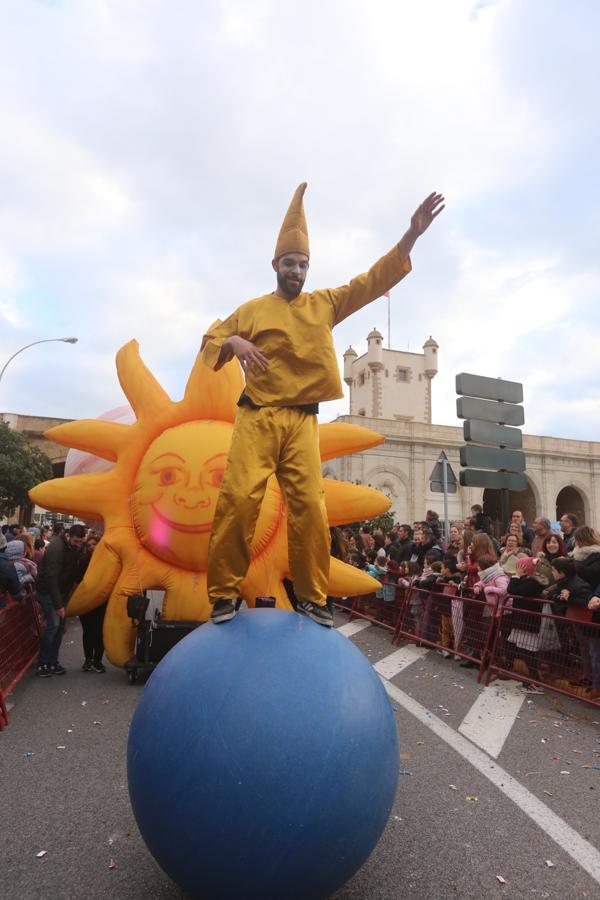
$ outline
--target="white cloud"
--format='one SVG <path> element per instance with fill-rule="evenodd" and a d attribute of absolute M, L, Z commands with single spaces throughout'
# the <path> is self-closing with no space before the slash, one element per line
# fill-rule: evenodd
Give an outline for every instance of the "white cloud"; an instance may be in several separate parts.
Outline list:
<path fill-rule="evenodd" d="M 307 1 L 300 10 L 269 0 L 170 4 L 163 0 L 41 4 L 25 0 L 5 13 L 0 40 L 5 72 L 0 92 L 4 139 L 1 146 L 0 360 L 30 340 L 74 331 L 81 342 L 67 353 L 53 344 L 19 357 L 19 374 L 10 375 L 11 407 L 26 413 L 86 415 L 121 403 L 113 356 L 123 342 L 137 336 L 145 359 L 172 394 L 180 395 L 205 327 L 245 300 L 272 288 L 270 258 L 281 219 L 296 183 L 309 180 L 306 202 L 312 249 L 310 287 L 340 284 L 367 267 L 400 238 L 413 208 L 431 188 L 445 190 L 449 207 L 414 250 L 415 271 L 392 294 L 392 343 L 417 349 L 431 332 L 440 343 L 440 372 L 434 384 L 434 418 L 454 423 L 454 373 L 468 369 L 526 381 L 529 426 L 565 435 L 572 423 L 547 400 L 561 354 L 575 360 L 585 375 L 581 404 L 596 402 L 591 349 L 597 355 L 599 273 L 596 263 L 597 204 L 589 180 L 599 128 L 590 110 L 595 108 L 595 54 L 587 51 L 600 19 L 594 6 L 580 4 L 567 21 L 557 0 L 484 2 L 431 0 L 412 5 L 391 0 Z M 334 334 L 340 357 L 350 342 L 360 351 L 373 324 L 385 332 L 385 304 L 379 301 L 342 324 Z M 342 402 L 324 406 L 324 417 L 347 408 Z"/>

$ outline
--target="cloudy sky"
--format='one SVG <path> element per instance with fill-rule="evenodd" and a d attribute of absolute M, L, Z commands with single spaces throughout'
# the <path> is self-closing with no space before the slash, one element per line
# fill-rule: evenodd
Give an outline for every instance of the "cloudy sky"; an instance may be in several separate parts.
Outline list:
<path fill-rule="evenodd" d="M 29 349 L 10 364 L 0 386 L 0 411 L 63 417 L 93 417 L 124 402 L 114 369 L 115 351 L 133 336 L 139 340 L 143 358 L 174 398 L 180 397 L 205 328 L 245 300 L 273 289 L 270 259 L 281 220 L 296 184 L 309 181 L 305 202 L 312 247 L 309 287 L 335 286 L 364 270 L 400 238 L 416 205 L 432 190 L 444 191 L 448 207 L 414 249 L 414 272 L 392 292 L 392 347 L 416 350 L 431 333 L 440 344 L 440 370 L 434 385 L 434 422 L 456 425 L 454 375 L 461 370 L 524 382 L 527 432 L 597 440 L 600 399 L 600 197 L 597 159 L 600 134 L 598 109 L 600 5 L 587 0 L 420 0 L 305 0 L 301 5 L 281 0 L 4 0 L 1 7 L 0 152 L 0 366 L 17 348 L 37 339 L 77 335 L 77 345 L 52 343 Z M 386 304 L 381 299 L 344 322 L 334 333 L 339 359 L 350 343 L 362 354 L 372 326 L 386 333 Z M 348 411 L 347 399 L 323 405 L 322 422 Z"/>

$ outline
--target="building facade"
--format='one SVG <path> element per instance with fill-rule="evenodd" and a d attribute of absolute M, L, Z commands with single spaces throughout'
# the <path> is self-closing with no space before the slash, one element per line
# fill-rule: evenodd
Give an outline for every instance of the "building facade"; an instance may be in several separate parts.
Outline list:
<path fill-rule="evenodd" d="M 368 352 L 360 358 L 351 347 L 344 356 L 344 376 L 350 387 L 350 415 L 338 417 L 337 421 L 360 425 L 376 430 L 386 438 L 382 445 L 359 454 L 327 461 L 323 467 L 324 476 L 373 486 L 390 496 L 395 521 L 411 523 L 423 519 L 428 508 L 443 514 L 443 495 L 430 490 L 430 477 L 440 452 L 445 451 L 458 481 L 460 448 L 464 443 L 462 427 L 431 424 L 431 381 L 437 371 L 437 343 L 430 338 L 424 346 L 424 354 L 408 354 L 386 349 L 376 343 L 382 336 L 375 330 L 368 335 Z M 528 491 L 510 494 L 511 509 L 520 509 L 529 523 L 539 514 L 554 520 L 566 512 L 574 513 L 581 522 L 600 528 L 600 443 L 524 434 L 523 447 L 526 455 Z M 461 520 L 468 516 L 472 505 L 479 502 L 494 521 L 500 522 L 500 491 L 458 487 L 456 494 L 449 494 L 449 515 L 451 520 Z M 394 376 L 398 367 L 411 369 L 407 380 L 397 380 Z"/>

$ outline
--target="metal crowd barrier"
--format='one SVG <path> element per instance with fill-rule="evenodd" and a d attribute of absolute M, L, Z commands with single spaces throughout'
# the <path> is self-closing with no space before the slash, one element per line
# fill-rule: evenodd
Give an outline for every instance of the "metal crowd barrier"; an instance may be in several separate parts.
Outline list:
<path fill-rule="evenodd" d="M 350 619 L 361 618 L 393 631 L 392 642 L 397 643 L 402 639 L 441 651 L 447 655 L 471 661 L 478 670 L 478 680 L 487 683 L 496 678 L 512 679 L 551 690 L 600 707 L 600 623 L 592 623 L 588 609 L 569 608 L 566 615 L 557 615 L 548 601 L 538 600 L 539 610 L 525 611 L 511 608 L 514 598 L 507 597 L 494 607 L 468 590 L 459 595 L 454 585 L 444 585 L 441 592 L 413 587 L 406 590 L 398 587 L 392 601 L 385 601 L 371 594 L 336 602 L 336 607 L 349 613 Z"/>
<path fill-rule="evenodd" d="M 600 623 L 592 623 L 590 613 L 584 608 L 567 608 L 567 615 L 556 615 L 551 604 L 540 600 L 538 610 L 525 611 L 511 608 L 508 597 L 498 608 L 498 626 L 493 636 L 490 660 L 486 677 L 486 685 L 495 676 L 528 682 L 600 707 Z"/>
<path fill-rule="evenodd" d="M 24 600 L 18 602 L 7 596 L 3 597 L 5 605 L 0 610 L 0 731 L 9 723 L 6 698 L 38 656 L 39 644 L 44 623 L 43 614 L 32 593 L 29 589 Z"/>

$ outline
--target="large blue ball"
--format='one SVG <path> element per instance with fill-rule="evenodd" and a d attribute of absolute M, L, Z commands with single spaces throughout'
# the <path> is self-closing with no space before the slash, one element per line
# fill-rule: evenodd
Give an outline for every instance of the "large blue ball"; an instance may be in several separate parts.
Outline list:
<path fill-rule="evenodd" d="M 398 747 L 395 721 L 387 694 L 368 661 L 348 639 L 297 614 L 279 610 L 263 609 L 240 612 L 230 623 L 204 625 L 180 642 L 157 667 L 145 688 L 132 721 L 128 747 L 128 778 L 132 806 L 143 838 L 159 864 L 185 890 L 197 897 L 253 900 L 325 898 L 347 881 L 368 857 L 385 827 L 395 795 L 398 771 Z"/>

